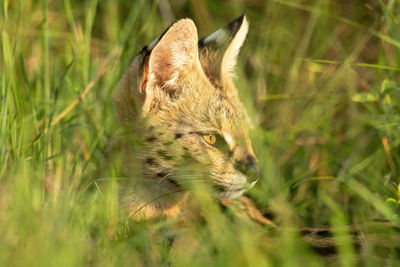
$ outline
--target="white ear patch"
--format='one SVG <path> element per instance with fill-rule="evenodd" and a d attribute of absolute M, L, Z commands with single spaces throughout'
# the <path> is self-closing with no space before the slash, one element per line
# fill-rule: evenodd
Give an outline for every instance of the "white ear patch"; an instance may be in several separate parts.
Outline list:
<path fill-rule="evenodd" d="M 236 64 L 238 54 L 239 54 L 240 49 L 243 44 L 248 32 L 248 22 L 245 16 L 244 15 L 243 20 L 243 21 L 240 27 L 235 36 L 228 47 L 223 57 L 222 62 L 222 71 L 231 75 Z"/>
<path fill-rule="evenodd" d="M 229 35 L 226 29 L 219 29 L 210 35 L 205 38 L 204 39 L 204 43 L 210 43 L 215 42 L 219 44 L 222 44 L 225 40 L 229 38 Z"/>

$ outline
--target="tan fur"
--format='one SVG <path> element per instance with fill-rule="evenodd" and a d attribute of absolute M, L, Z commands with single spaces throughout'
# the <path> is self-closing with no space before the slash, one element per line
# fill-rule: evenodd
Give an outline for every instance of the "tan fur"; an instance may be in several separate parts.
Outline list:
<path fill-rule="evenodd" d="M 189 19 L 183 19 L 172 25 L 162 37 L 155 40 L 136 57 L 115 90 L 113 101 L 117 116 L 123 128 L 123 133 L 114 138 L 111 151 L 112 156 L 119 159 L 122 175 L 133 179 L 122 183 L 121 189 L 121 203 L 133 219 L 146 219 L 158 217 L 172 217 L 182 212 L 188 204 L 188 193 L 183 190 L 185 182 L 192 180 L 210 181 L 220 187 L 222 191 L 217 195 L 222 198 L 235 198 L 253 186 L 258 176 L 254 174 L 250 180 L 247 170 L 257 162 L 252 148 L 248 132 L 250 121 L 240 100 L 231 75 L 241 46 L 247 33 L 248 26 L 247 19 L 243 16 L 234 25 L 230 39 L 225 38 L 229 31 L 221 29 L 222 37 L 229 41 L 219 57 L 206 42 L 220 36 L 218 32 L 205 40 L 199 49 L 196 25 Z M 202 137 L 203 133 L 219 136 L 219 145 L 226 145 L 228 149 L 223 151 L 218 147 L 207 144 Z"/>

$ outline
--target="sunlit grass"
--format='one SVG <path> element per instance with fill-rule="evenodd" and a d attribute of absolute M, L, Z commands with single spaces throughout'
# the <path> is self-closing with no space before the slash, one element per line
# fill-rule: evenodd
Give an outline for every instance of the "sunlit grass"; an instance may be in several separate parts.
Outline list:
<path fill-rule="evenodd" d="M 0 265 L 46 266 L 107 265 L 228 265 L 252 266 L 275 265 L 323 265 L 328 262 L 351 266 L 358 264 L 399 264 L 400 160 L 400 25 L 398 1 L 296 1 L 292 0 L 254 1 L 121 1 L 73 0 L 5 1 L 1 1 L 0 84 Z M 261 211 L 271 218 L 279 227 L 260 226 L 223 210 L 204 190 L 194 190 L 193 197 L 197 202 L 202 219 L 183 229 L 179 228 L 179 220 L 133 223 L 119 213 L 116 192 L 117 179 L 114 170 L 100 170 L 105 164 L 103 148 L 118 127 L 111 101 L 112 92 L 122 73 L 139 50 L 161 33 L 170 22 L 183 17 L 192 17 L 198 26 L 200 36 L 210 33 L 242 13 L 245 6 L 250 24 L 249 34 L 239 58 L 237 84 L 242 98 L 256 127 L 252 133 L 253 145 L 261 165 L 263 178 L 249 194 Z M 329 225 L 332 233 L 307 239 L 305 230 Z M 336 244 L 335 250 L 313 248 L 317 243 Z M 175 236 L 174 245 L 168 241 Z"/>

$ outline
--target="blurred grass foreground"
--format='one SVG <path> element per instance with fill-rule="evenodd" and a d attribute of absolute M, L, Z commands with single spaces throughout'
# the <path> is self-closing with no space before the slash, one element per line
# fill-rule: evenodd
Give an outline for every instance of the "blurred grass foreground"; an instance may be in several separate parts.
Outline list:
<path fill-rule="evenodd" d="M 0 20 L 1 37 L 0 68 L 1 91 L 0 100 L 0 266 L 77 266 L 81 265 L 118 266 L 126 265 L 141 266 L 175 265 L 180 266 L 273 266 L 357 265 L 374 266 L 380 264 L 391 266 L 400 264 L 400 33 L 400 2 L 396 0 L 244 0 L 208 1 L 188 0 L 131 1 L 115 0 L 2 0 Z M 277 224 L 279 228 L 256 227 L 245 220 L 233 217 L 221 210 L 211 198 L 201 199 L 205 222 L 192 225 L 183 230 L 175 227 L 174 221 L 161 221 L 150 224 L 130 222 L 119 215 L 113 178 L 107 187 L 98 186 L 102 179 L 97 166 L 104 166 L 103 147 L 118 127 L 111 103 L 112 92 L 122 73 L 139 50 L 161 33 L 171 22 L 184 17 L 191 17 L 198 27 L 200 37 L 208 34 L 240 15 L 245 8 L 250 25 L 250 31 L 239 58 L 237 85 L 256 127 L 252 134 L 253 144 L 262 168 L 263 178 L 249 194 L 261 211 Z M 179 244 L 170 245 L 168 238 L 172 233 L 181 236 Z"/>

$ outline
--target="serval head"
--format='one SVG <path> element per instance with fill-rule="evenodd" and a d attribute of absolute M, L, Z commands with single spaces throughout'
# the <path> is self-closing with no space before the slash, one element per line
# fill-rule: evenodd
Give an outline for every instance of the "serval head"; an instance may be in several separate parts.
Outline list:
<path fill-rule="evenodd" d="M 209 179 L 215 187 L 219 197 L 227 199 L 238 197 L 245 191 L 253 187 L 260 175 L 256 157 L 253 151 L 249 135 L 251 124 L 234 84 L 234 70 L 239 52 L 248 32 L 248 23 L 244 14 L 223 28 L 206 37 L 199 40 L 196 27 L 191 19 L 182 19 L 171 26 L 159 37 L 142 49 L 116 88 L 113 99 L 115 109 L 120 122 L 129 131 L 139 132 L 142 139 L 140 152 L 136 152 L 134 157 L 130 155 L 134 149 L 125 148 L 126 153 L 123 157 L 122 169 L 125 174 L 129 175 L 131 166 L 130 161 L 139 158 L 144 177 L 165 188 L 180 188 L 186 179 Z M 201 168 L 191 168 L 196 164 Z"/>

